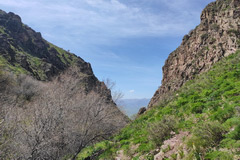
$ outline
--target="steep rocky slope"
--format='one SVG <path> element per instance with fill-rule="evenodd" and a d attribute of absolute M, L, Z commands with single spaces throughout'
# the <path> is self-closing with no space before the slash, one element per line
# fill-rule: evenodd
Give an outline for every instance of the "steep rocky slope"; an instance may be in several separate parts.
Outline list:
<path fill-rule="evenodd" d="M 218 1 L 210 3 L 202 12 L 201 17 L 201 23 L 193 30 L 189 32 L 189 34 L 184 36 L 182 43 L 177 49 L 170 54 L 164 65 L 163 70 L 163 75 L 162 84 L 158 90 L 155 93 L 148 106 L 150 107 L 158 104 L 159 101 L 164 99 L 177 90 L 187 81 L 194 78 L 198 74 L 209 70 L 212 65 L 220 60 L 225 57 L 235 52 L 240 46 L 240 0 L 216 0 Z"/>
<path fill-rule="evenodd" d="M 57 76 L 65 70 L 74 66 L 78 68 L 78 74 L 80 75 L 81 83 L 85 85 L 86 92 L 93 90 L 103 93 L 100 93 L 105 96 L 111 101 L 111 95 L 110 90 L 108 90 L 104 83 L 100 82 L 94 75 L 90 63 L 85 62 L 83 59 L 48 42 L 42 38 L 41 33 L 36 32 L 26 25 L 21 22 L 21 18 L 13 13 L 7 13 L 0 10 L 0 65 L 2 69 L 7 70 L 13 72 L 17 74 L 26 74 L 31 76 L 38 80 L 45 81 L 51 80 L 52 78 Z M 77 73 L 72 73 L 73 75 Z"/>
<path fill-rule="evenodd" d="M 13 13 L 7 13 L 0 10 L 0 159 L 61 159 L 66 156 L 73 157 L 87 145 L 94 143 L 100 140 L 108 138 L 127 124 L 129 120 L 117 107 L 112 99 L 111 92 L 104 83 L 99 81 L 95 76 L 92 70 L 91 65 L 79 57 L 52 44 L 43 39 L 41 35 L 22 23 L 21 18 Z"/>
<path fill-rule="evenodd" d="M 11 67 L 14 71 L 14 69 L 22 73 L 27 73 L 33 76 L 39 80 L 49 80 L 52 76 L 56 75 L 71 65 L 74 64 L 81 68 L 81 72 L 89 75 L 93 75 L 90 64 L 85 62 L 79 57 L 76 56 L 53 45 L 42 38 L 41 33 L 36 32 L 26 25 L 21 22 L 21 18 L 13 13 L 6 13 L 0 10 L 0 52 L 1 60 L 5 59 Z"/>

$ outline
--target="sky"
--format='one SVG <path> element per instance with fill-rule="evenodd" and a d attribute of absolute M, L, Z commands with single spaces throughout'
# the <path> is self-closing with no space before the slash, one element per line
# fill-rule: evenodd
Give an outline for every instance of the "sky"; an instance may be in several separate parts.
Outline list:
<path fill-rule="evenodd" d="M 120 91 L 124 94 L 124 98 L 131 99 L 151 98 L 157 89 L 161 85 L 162 73 L 162 67 L 169 54 L 177 48 L 181 43 L 183 36 L 196 27 L 200 22 L 200 15 L 205 6 L 214 0 L 0 0 L 0 9 L 9 12 L 13 12 L 21 16 L 23 22 L 38 32 L 42 33 L 43 38 L 52 43 L 81 57 L 86 61 L 91 63 L 94 73 L 99 80 L 110 79 L 116 83 L 116 89 Z"/>

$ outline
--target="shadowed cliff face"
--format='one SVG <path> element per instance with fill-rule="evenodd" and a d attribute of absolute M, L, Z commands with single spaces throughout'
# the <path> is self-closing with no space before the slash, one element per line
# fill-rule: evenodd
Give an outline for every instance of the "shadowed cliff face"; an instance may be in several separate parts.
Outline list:
<path fill-rule="evenodd" d="M 240 0 L 216 0 L 218 1 L 209 4 L 203 11 L 201 17 L 201 23 L 193 30 L 189 32 L 189 34 L 184 36 L 182 43 L 177 49 L 170 54 L 163 67 L 163 77 L 161 86 L 155 93 L 148 106 L 151 107 L 158 104 L 159 101 L 165 99 L 175 91 L 177 90 L 187 81 L 194 78 L 197 75 L 210 69 L 212 65 L 220 60 L 224 57 L 236 52 L 240 46 Z"/>

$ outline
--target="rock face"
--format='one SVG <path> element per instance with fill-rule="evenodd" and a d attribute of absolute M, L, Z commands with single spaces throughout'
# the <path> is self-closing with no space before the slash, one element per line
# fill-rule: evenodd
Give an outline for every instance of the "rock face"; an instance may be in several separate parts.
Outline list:
<path fill-rule="evenodd" d="M 139 109 L 138 114 L 139 115 L 141 115 L 145 113 L 146 112 L 146 108 L 144 107 L 143 107 Z"/>
<path fill-rule="evenodd" d="M 172 155 L 177 155 L 177 160 L 180 160 L 181 158 L 179 151 L 181 147 L 182 149 L 182 151 L 186 156 L 187 152 L 187 148 L 184 144 L 183 142 L 183 138 L 189 136 L 189 132 L 186 132 L 180 131 L 180 133 L 167 140 L 164 141 L 163 144 L 160 149 L 160 152 L 154 156 L 154 160 L 163 160 L 169 158 L 171 158 Z"/>
<path fill-rule="evenodd" d="M 21 69 L 21 71 L 29 74 L 39 80 L 49 80 L 53 76 L 58 74 L 73 64 L 78 65 L 79 68 L 81 68 L 81 72 L 89 75 L 93 75 L 93 73 L 90 64 L 85 62 L 80 58 L 58 47 L 53 45 L 42 38 L 41 33 L 36 32 L 29 27 L 23 24 L 20 17 L 11 12 L 9 13 L 0 10 L 0 55 L 12 66 L 16 66 Z"/>
<path fill-rule="evenodd" d="M 26 25 L 22 23 L 21 18 L 17 15 L 11 12 L 7 13 L 1 10 L 0 11 L 0 66 L 4 66 L 5 70 L 9 70 L 17 74 L 26 74 L 31 76 L 38 80 L 44 81 L 48 81 L 55 77 L 59 75 L 69 68 L 73 67 L 77 67 L 73 73 L 68 73 L 72 76 L 76 76 L 81 82 L 78 82 L 84 84 L 84 89 L 86 93 L 91 91 L 95 91 L 106 97 L 112 104 L 111 92 L 107 88 L 103 82 L 98 81 L 98 80 L 93 73 L 90 63 L 85 62 L 83 59 L 48 42 L 42 38 L 41 33 L 35 31 Z M 72 72 L 71 68 L 68 72 Z"/>
<path fill-rule="evenodd" d="M 165 63 L 163 70 L 163 77 L 161 86 L 155 93 L 148 106 L 148 108 L 158 104 L 159 101 L 165 99 L 175 91 L 179 89 L 185 82 L 192 79 L 197 75 L 208 70 L 212 65 L 220 60 L 225 57 L 235 52 L 240 48 L 240 0 L 217 0 L 216 2 L 212 2 L 202 11 L 201 18 L 201 23 L 194 30 L 190 31 L 188 35 L 185 35 L 181 44 L 176 50 L 171 53 Z"/>

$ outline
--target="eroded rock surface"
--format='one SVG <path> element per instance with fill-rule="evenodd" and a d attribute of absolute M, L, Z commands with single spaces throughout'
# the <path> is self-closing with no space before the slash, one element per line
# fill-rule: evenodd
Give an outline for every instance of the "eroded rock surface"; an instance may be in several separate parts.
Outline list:
<path fill-rule="evenodd" d="M 163 77 L 161 86 L 155 93 L 148 106 L 150 107 L 158 104 L 159 101 L 166 98 L 173 92 L 177 90 L 187 81 L 194 78 L 198 74 L 209 70 L 212 65 L 220 60 L 225 57 L 235 52 L 239 49 L 240 45 L 240 0 L 216 0 L 218 1 L 210 3 L 202 12 L 201 17 L 201 23 L 193 30 L 189 32 L 189 34 L 184 36 L 182 43 L 177 49 L 170 54 L 164 65 L 163 70 Z"/>

